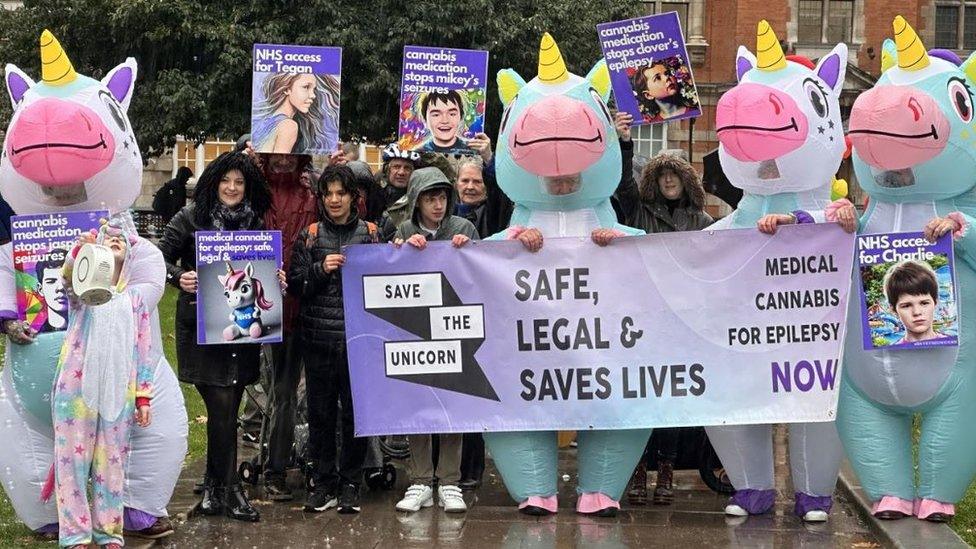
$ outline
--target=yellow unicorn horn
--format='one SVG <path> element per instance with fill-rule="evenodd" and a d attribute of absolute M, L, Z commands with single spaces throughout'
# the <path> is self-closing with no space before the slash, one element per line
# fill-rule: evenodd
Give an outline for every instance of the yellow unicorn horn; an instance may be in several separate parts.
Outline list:
<path fill-rule="evenodd" d="M 58 41 L 50 31 L 44 30 L 40 37 L 40 50 L 42 66 L 42 81 L 48 85 L 57 86 L 66 85 L 76 80 L 77 75 L 66 53 Z"/>
<path fill-rule="evenodd" d="M 897 52 L 897 59 L 899 68 L 908 71 L 914 71 L 923 69 L 930 65 L 930 61 L 924 46 L 920 38 L 915 31 L 901 15 L 895 17 L 893 22 L 894 36 Z"/>
<path fill-rule="evenodd" d="M 779 41 L 767 20 L 762 20 L 758 23 L 757 32 L 757 68 L 763 71 L 771 72 L 783 69 L 787 67 L 785 56 Z"/>
<path fill-rule="evenodd" d="M 547 31 L 541 39 L 539 56 L 538 73 L 538 79 L 543 82 L 549 84 L 558 84 L 568 80 L 569 74 L 560 51 L 555 41 Z"/>

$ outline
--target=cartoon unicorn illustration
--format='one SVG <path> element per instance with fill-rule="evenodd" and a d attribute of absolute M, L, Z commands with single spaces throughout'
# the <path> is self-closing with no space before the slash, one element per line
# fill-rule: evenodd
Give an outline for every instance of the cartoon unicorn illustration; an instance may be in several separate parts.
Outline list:
<path fill-rule="evenodd" d="M 808 59 L 785 56 L 770 25 L 764 19 L 757 25 L 757 58 L 740 45 L 736 63 L 739 84 L 722 95 L 717 106 L 716 119 L 721 166 L 733 184 L 745 191 L 736 211 L 707 229 L 752 228 L 767 214 L 793 214 L 801 221 L 825 221 L 824 209 L 830 204 L 832 180 L 846 150 L 838 100 L 843 84 L 848 54 L 846 44 L 838 44 L 814 66 Z M 737 516 L 766 513 L 775 502 L 772 425 L 709 426 L 706 431 L 737 491 L 725 509 L 726 514 Z M 826 521 L 843 451 L 833 422 L 825 423 L 794 424 L 790 426 L 790 456 L 795 495 L 795 513 L 807 521 Z"/>
<path fill-rule="evenodd" d="M 235 270 L 228 260 L 226 274 L 217 277 L 224 290 L 224 294 L 228 306 L 232 309 L 228 319 L 233 323 L 224 329 L 223 334 L 224 341 L 232 341 L 242 336 L 248 336 L 255 339 L 260 338 L 264 333 L 264 327 L 261 321 L 261 310 L 270 310 L 273 304 L 265 298 L 263 286 L 260 280 L 253 277 L 253 267 L 249 261 L 242 270 Z"/>
<path fill-rule="evenodd" d="M 491 237 L 519 239 L 531 250 L 542 246 L 542 237 L 589 236 L 602 245 L 617 236 L 644 234 L 639 230 L 618 224 L 609 200 L 621 176 L 621 155 L 607 101 L 610 93 L 610 80 L 605 61 L 598 62 L 584 79 L 568 72 L 556 42 L 547 32 L 541 40 L 538 76 L 527 83 L 511 68 L 498 72 L 499 95 L 505 108 L 500 127 L 496 160 L 499 185 L 516 204 L 509 229 Z M 510 493 L 525 514 L 542 515 L 557 512 L 557 434 L 553 432 L 485 433 L 486 442 Z M 579 480 L 577 512 L 612 516 L 619 507 L 619 499 L 650 434 L 650 429 L 579 432 L 578 439 Z"/>
<path fill-rule="evenodd" d="M 849 137 L 854 147 L 853 161 L 859 184 L 871 197 L 859 229 L 866 234 L 924 230 L 932 238 L 952 231 L 956 256 L 955 271 L 961 314 L 959 347 L 932 347 L 904 351 L 864 350 L 859 329 L 849 330 L 846 345 L 837 426 L 860 482 L 875 503 L 874 515 L 889 519 L 914 516 L 932 521 L 947 521 L 976 473 L 976 440 L 971 427 L 976 418 L 976 357 L 972 348 L 976 325 L 976 295 L 976 234 L 970 229 L 976 215 L 976 124 L 973 107 L 973 87 L 976 82 L 976 53 L 963 62 L 951 51 L 939 50 L 926 51 L 919 36 L 900 15 L 893 21 L 894 39 L 884 42 L 881 76 L 873 89 L 863 92 L 854 103 L 849 121 Z M 914 414 L 922 414 L 917 471 L 913 468 L 912 435 Z M 860 306 L 851 300 L 848 321 L 850 326 L 860 325 Z"/>
<path fill-rule="evenodd" d="M 142 158 L 126 113 L 133 95 L 137 66 L 132 57 L 109 71 L 101 81 L 77 74 L 66 51 L 49 31 L 40 35 L 41 82 L 35 82 L 14 65 L 6 65 L 6 85 L 14 110 L 0 158 L 0 192 L 18 214 L 109 209 L 112 224 L 135 236 L 136 230 L 128 209 L 140 192 L 142 177 Z M 8 337 L 4 368 L 0 376 L 0 422 L 10 426 L 3 436 L 9 442 L 0 446 L 0 471 L 4 471 L 3 486 L 19 518 L 33 529 L 57 529 L 57 516 L 53 502 L 43 504 L 38 496 L 54 455 L 55 436 L 51 414 L 51 395 L 58 358 L 66 332 L 37 333 L 32 342 L 17 322 L 16 298 L 11 245 L 0 246 L 0 317 Z M 126 529 L 150 528 L 165 512 L 185 457 L 187 430 L 186 412 L 179 384 L 163 353 L 156 305 L 163 294 L 166 271 L 161 252 L 149 242 L 139 237 L 130 249 L 128 289 L 139 294 L 151 319 L 150 361 L 153 365 L 153 421 L 150 427 L 136 430 L 131 437 L 124 501 Z"/>

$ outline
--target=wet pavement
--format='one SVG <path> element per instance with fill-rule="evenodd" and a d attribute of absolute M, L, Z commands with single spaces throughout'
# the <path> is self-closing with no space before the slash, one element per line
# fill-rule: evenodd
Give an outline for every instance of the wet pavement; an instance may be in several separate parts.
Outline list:
<path fill-rule="evenodd" d="M 339 515 L 333 510 L 318 514 L 302 512 L 302 491 L 294 502 L 276 503 L 261 500 L 261 488 L 251 487 L 252 500 L 263 515 L 261 522 L 252 525 L 220 517 L 184 517 L 198 498 L 192 494 L 193 483 L 200 478 L 203 464 L 196 463 L 185 470 L 170 508 L 178 524 L 176 534 L 157 543 L 157 547 L 335 547 L 376 548 L 446 546 L 472 548 L 657 547 L 701 548 L 722 547 L 845 547 L 868 548 L 883 546 L 855 510 L 852 503 L 838 495 L 829 523 L 817 525 L 804 524 L 793 515 L 790 497 L 780 497 L 774 512 L 765 516 L 731 520 L 721 512 L 727 497 L 711 492 L 700 480 L 696 471 L 677 471 L 675 475 L 676 498 L 673 506 L 625 506 L 615 519 L 591 518 L 575 514 L 575 450 L 569 448 L 560 452 L 560 474 L 569 475 L 570 481 L 560 480 L 560 510 L 556 516 L 537 518 L 519 514 L 491 465 L 480 490 L 465 495 L 470 510 L 465 514 L 448 515 L 435 506 L 410 515 L 393 510 L 407 485 L 403 464 L 397 463 L 397 485 L 393 490 L 365 491 L 362 501 L 363 509 L 359 515 Z M 780 494 L 793 494 L 783 471 L 785 455 L 776 456 Z M 289 483 L 298 489 L 303 482 L 297 470 L 289 476 Z M 131 547 L 149 547 L 135 540 L 128 540 Z"/>

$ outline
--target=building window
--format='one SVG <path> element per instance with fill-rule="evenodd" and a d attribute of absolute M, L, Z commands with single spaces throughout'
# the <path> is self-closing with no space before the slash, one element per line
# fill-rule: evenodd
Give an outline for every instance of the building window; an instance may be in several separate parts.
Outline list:
<path fill-rule="evenodd" d="M 976 49 L 976 1 L 946 0 L 937 0 L 936 9 L 935 36 L 935 47 L 957 50 L 971 50 Z"/>
<path fill-rule="evenodd" d="M 683 33 L 688 33 L 688 17 L 689 1 L 673 1 L 645 0 L 646 10 L 646 14 L 657 14 L 671 12 L 677 12 Z"/>
<path fill-rule="evenodd" d="M 635 155 L 651 158 L 661 151 L 668 148 L 667 137 L 667 124 L 651 124 L 636 127 L 633 135 Z"/>
<path fill-rule="evenodd" d="M 853 33 L 855 5 L 855 0 L 798 0 L 796 18 L 797 26 L 797 41 L 801 44 L 817 44 L 843 42 L 851 43 Z"/>

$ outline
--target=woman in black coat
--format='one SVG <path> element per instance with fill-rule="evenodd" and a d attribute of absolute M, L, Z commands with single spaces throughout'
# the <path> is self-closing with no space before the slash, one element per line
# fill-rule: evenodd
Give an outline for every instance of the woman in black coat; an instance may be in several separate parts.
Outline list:
<path fill-rule="evenodd" d="M 198 345 L 197 339 L 196 291 L 197 287 L 195 231 L 258 230 L 263 228 L 262 219 L 271 202 L 267 183 L 252 160 L 243 153 L 229 152 L 218 156 L 201 174 L 196 187 L 195 202 L 182 208 L 165 227 L 159 246 L 167 264 L 167 282 L 179 288 L 175 325 L 179 381 L 194 384 L 202 396 L 208 413 L 207 434 L 207 465 L 203 497 L 197 508 L 201 513 L 209 515 L 225 514 L 237 520 L 258 521 L 260 517 L 248 500 L 237 474 L 237 415 L 245 386 L 259 379 L 259 344 Z"/>

